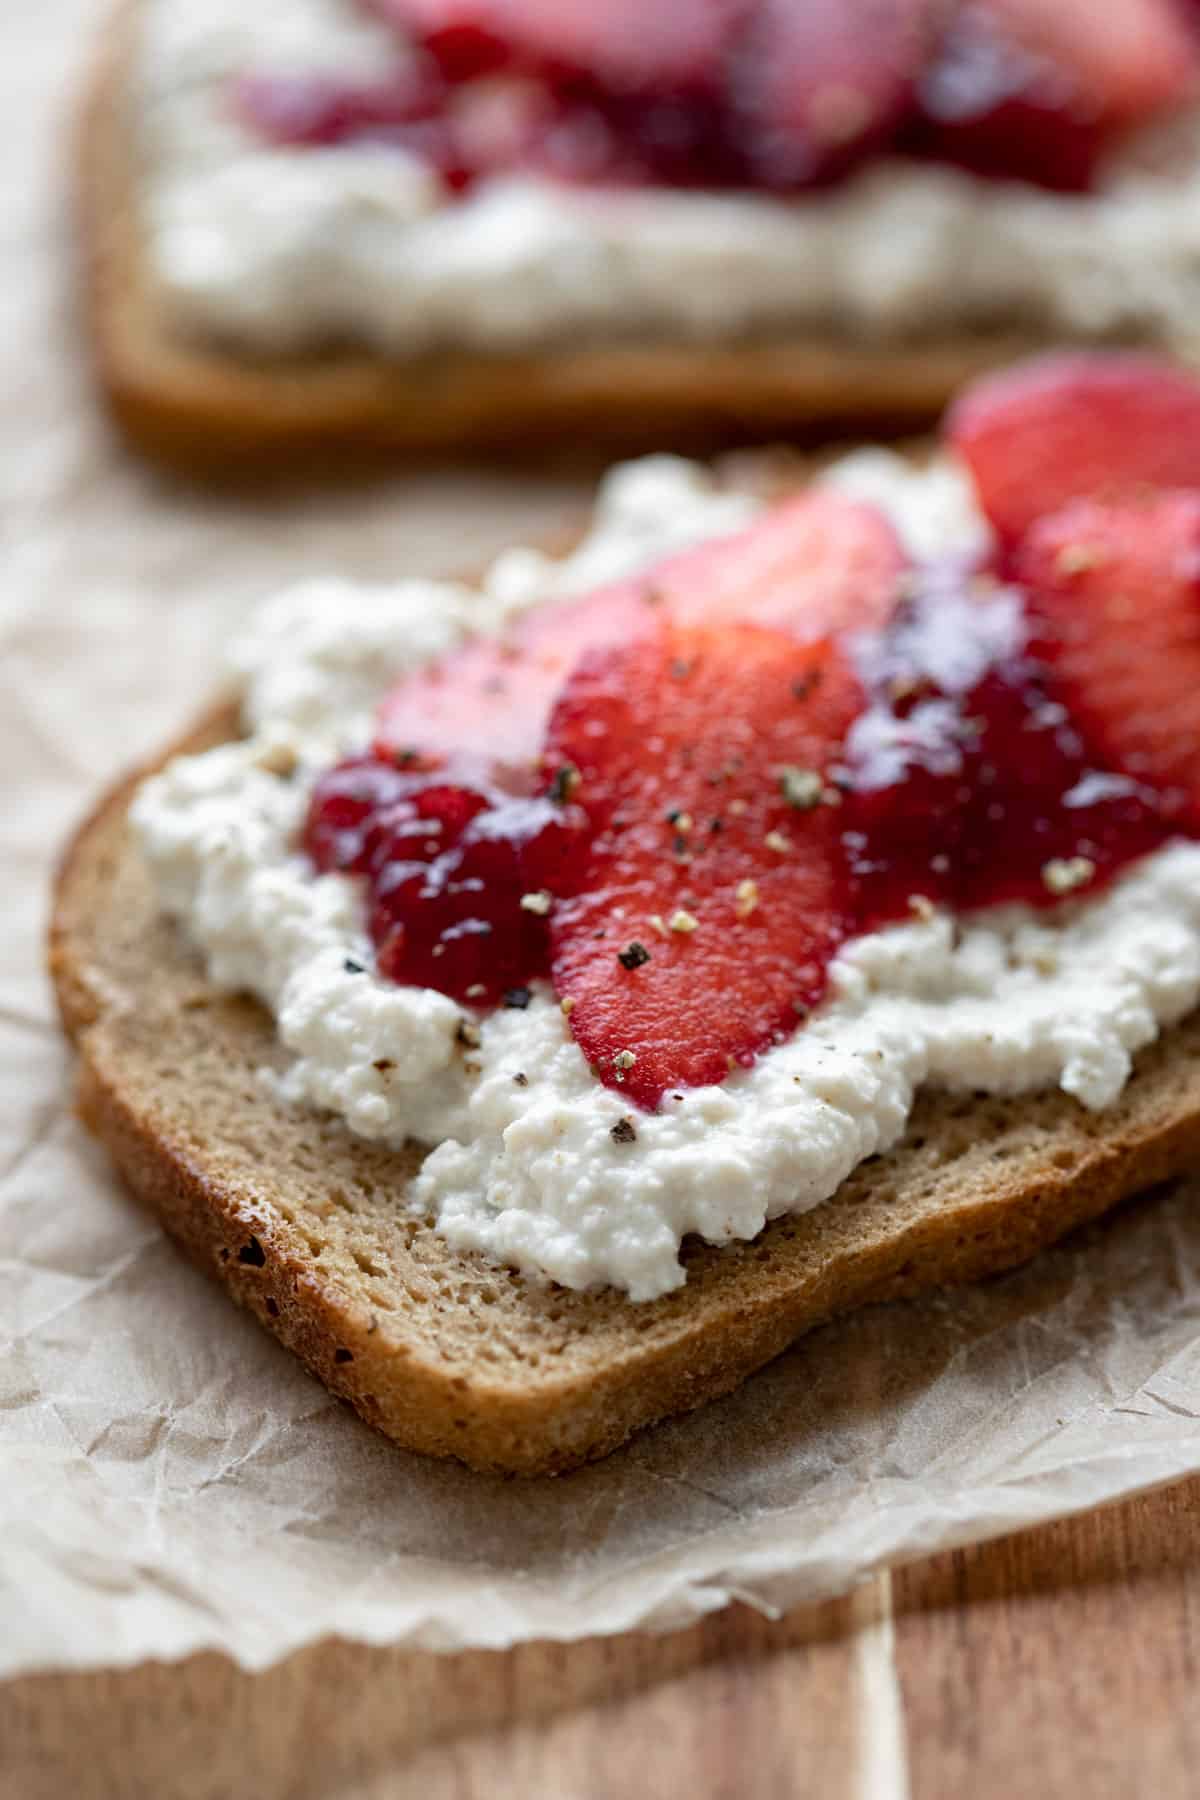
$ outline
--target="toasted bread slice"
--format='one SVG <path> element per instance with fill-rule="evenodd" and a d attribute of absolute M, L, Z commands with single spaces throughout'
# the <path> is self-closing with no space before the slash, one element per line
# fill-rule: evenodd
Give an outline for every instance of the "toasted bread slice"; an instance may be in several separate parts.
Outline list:
<path fill-rule="evenodd" d="M 589 441 L 656 446 L 694 436 L 760 438 L 822 420 L 851 425 L 928 423 L 964 379 L 1043 346 L 1045 341 L 1018 330 L 900 347 L 810 339 L 747 342 L 721 348 L 664 344 L 580 347 L 520 355 L 444 354 L 397 361 L 357 352 L 258 360 L 183 337 L 173 330 L 139 234 L 127 88 L 138 0 L 122 0 L 106 33 L 85 108 L 77 163 L 87 320 L 100 384 L 116 419 L 144 450 L 197 469 L 266 464 L 337 450 L 491 449 L 585 433 Z"/>
<path fill-rule="evenodd" d="M 136 776 L 108 796 L 70 845 L 58 878 L 50 934 L 50 962 L 64 1021 L 80 1050 L 79 1109 L 134 1192 L 159 1213 L 168 1229 L 331 1388 L 400 1445 L 492 1470 L 528 1474 L 561 1471 L 610 1451 L 639 1428 L 729 1391 L 809 1328 L 848 1308 L 1004 1270 L 1120 1200 L 1200 1160 L 1200 1013 L 1146 1051 L 1119 1102 L 1092 1115 L 1059 1091 L 1021 1099 L 926 1095 L 900 1147 L 861 1166 L 826 1205 L 771 1224 L 754 1241 L 720 1248 L 688 1244 L 686 1286 L 654 1302 L 635 1304 L 614 1292 L 567 1292 L 449 1248 L 429 1226 L 413 1221 L 399 1202 L 420 1152 L 399 1154 L 352 1137 L 339 1122 L 277 1104 L 256 1073 L 282 1060 L 270 1017 L 255 1003 L 216 991 L 176 929 L 163 918 L 125 818 Z M 232 705 L 211 715 L 173 750 L 201 750 L 237 731 Z"/>

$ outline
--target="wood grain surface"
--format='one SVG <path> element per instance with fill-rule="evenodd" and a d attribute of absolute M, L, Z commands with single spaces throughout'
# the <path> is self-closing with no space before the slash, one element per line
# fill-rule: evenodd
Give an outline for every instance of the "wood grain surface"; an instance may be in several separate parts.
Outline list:
<path fill-rule="evenodd" d="M 828 1800 L 975 1799 L 1183 1800 L 1200 1792 L 1200 1482 L 1192 1482 L 1100 1513 L 908 1568 L 852 1597 L 770 1623 L 738 1606 L 674 1637 L 643 1636 L 441 1658 L 328 1643 L 254 1678 L 214 1656 L 117 1673 L 32 1677 L 0 1688 L 0 1800 L 380 1800 L 608 1800 L 635 1794 L 651 1800 L 772 1800 L 812 1795 Z"/>

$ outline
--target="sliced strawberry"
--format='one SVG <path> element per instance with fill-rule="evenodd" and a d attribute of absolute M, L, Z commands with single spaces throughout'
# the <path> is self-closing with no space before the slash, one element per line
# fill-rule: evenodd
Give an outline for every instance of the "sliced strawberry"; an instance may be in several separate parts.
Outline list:
<path fill-rule="evenodd" d="M 671 617 L 681 623 L 696 624 L 738 619 L 779 628 L 805 641 L 880 624 L 891 614 L 908 561 L 892 525 L 877 509 L 827 490 L 812 489 L 771 511 L 739 536 L 671 560 L 649 576 Z"/>
<path fill-rule="evenodd" d="M 601 90 L 614 93 L 647 91 L 659 95 L 715 90 L 721 78 L 727 47 L 741 17 L 748 9 L 748 0 L 670 0 L 670 4 L 647 6 L 643 0 L 607 0 L 601 5 L 582 0 L 376 0 L 376 7 L 430 51 L 452 79 L 460 80 L 498 68 L 511 66 L 582 77 Z"/>
<path fill-rule="evenodd" d="M 1200 70 L 1200 47 L 1176 0 L 1016 0 L 968 0 L 957 11 L 918 89 L 925 131 L 920 144 L 932 154 L 986 173 L 1072 190 L 1087 187 L 1100 153 L 1124 130 L 1177 105 L 1195 93 Z"/>
<path fill-rule="evenodd" d="M 1108 766 L 1164 793 L 1180 814 L 1200 819 L 1200 493 L 1163 492 L 1118 503 L 1081 500 L 1038 522 L 1021 548 L 1016 562 L 1039 634 L 1039 652 L 1053 667 L 1073 717 Z"/>
<path fill-rule="evenodd" d="M 893 529 L 877 510 L 829 492 L 813 491 L 772 510 L 744 532 L 682 553 L 633 578 L 571 602 L 535 609 L 503 639 L 476 639 L 439 664 L 403 681 L 384 702 L 379 719 L 379 746 L 384 753 L 419 751 L 433 755 L 475 750 L 510 764 L 536 758 L 551 706 L 571 666 L 589 649 L 645 637 L 667 616 L 689 623 L 741 616 L 811 638 L 847 628 L 879 624 L 889 615 L 906 561 Z"/>
<path fill-rule="evenodd" d="M 797 4 L 795 0 L 759 0 L 732 71 L 732 95 L 738 135 L 754 178 L 764 186 L 787 189 L 828 177 L 892 134 L 913 100 L 914 87 L 945 9 L 940 0 L 844 0 L 838 5 Z"/>
<path fill-rule="evenodd" d="M 1177 486 L 1200 485 L 1200 381 L 1165 361 L 1137 353 L 1058 353 L 1026 362 L 975 383 L 950 410 L 943 433 L 971 471 L 985 513 L 1005 541 L 1017 540 L 1037 518 L 1078 497 L 1115 493 L 1146 485 Z"/>
<path fill-rule="evenodd" d="M 464 751 L 488 755 L 500 764 L 515 767 L 535 763 L 550 706 L 570 667 L 582 652 L 595 645 L 639 635 L 652 627 L 652 610 L 638 590 L 625 585 L 558 606 L 536 608 L 502 638 L 474 638 L 455 653 L 403 680 L 384 700 L 378 718 L 377 746 L 381 754 L 452 756 Z"/>
<path fill-rule="evenodd" d="M 576 800 L 589 817 L 593 835 L 572 870 L 572 897 L 558 900 L 551 918 L 552 970 L 572 1031 L 602 1081 L 649 1109 L 675 1087 L 713 1084 L 789 1035 L 824 990 L 828 963 L 846 929 L 841 910 L 837 807 L 824 798 L 823 776 L 862 700 L 857 678 L 830 640 L 808 645 L 757 625 L 667 626 L 641 643 L 592 652 L 573 671 L 550 720 L 549 758 L 578 772 Z"/>

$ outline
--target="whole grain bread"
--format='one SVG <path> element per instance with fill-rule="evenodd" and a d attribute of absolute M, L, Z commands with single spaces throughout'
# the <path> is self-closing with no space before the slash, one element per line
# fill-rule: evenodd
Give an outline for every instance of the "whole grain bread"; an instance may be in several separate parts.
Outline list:
<path fill-rule="evenodd" d="M 145 451 L 199 470 L 277 464 L 336 450 L 498 449 L 550 438 L 660 447 L 696 436 L 762 438 L 822 421 L 854 426 L 929 422 L 964 379 L 1046 345 L 1045 338 L 1022 329 L 889 346 L 847 339 L 761 339 L 718 347 L 663 343 L 577 346 L 524 355 L 441 354 L 399 361 L 351 351 L 267 360 L 184 337 L 173 328 L 148 260 L 138 222 L 128 74 L 139 0 L 121 0 L 107 28 L 84 110 L 77 163 L 86 316 L 100 387 L 116 420 Z"/>
<path fill-rule="evenodd" d="M 336 1120 L 284 1107 L 269 1096 L 256 1071 L 282 1062 L 271 1019 L 257 1004 L 215 991 L 177 930 L 159 915 L 154 892 L 126 823 L 135 776 L 107 796 L 70 845 L 56 883 L 48 953 L 63 1019 L 79 1050 L 79 1109 L 129 1185 L 186 1248 L 335 1392 L 398 1444 L 486 1469 L 525 1474 L 556 1472 L 609 1452 L 636 1430 L 728 1391 L 812 1326 L 852 1307 L 977 1278 L 1010 1267 L 1135 1191 L 1160 1182 L 1200 1159 L 1200 1014 L 1144 1052 L 1120 1101 L 1097 1116 L 1058 1091 L 1021 1099 L 926 1095 L 904 1140 L 893 1152 L 864 1163 L 825 1206 L 769 1225 L 754 1241 L 720 1248 L 687 1244 L 687 1286 L 652 1303 L 634 1304 L 613 1291 L 578 1293 L 542 1284 L 474 1255 L 457 1254 L 399 1204 L 420 1152 L 398 1154 L 354 1138 Z M 236 710 L 230 705 L 210 715 L 172 750 L 199 750 L 236 733 Z"/>

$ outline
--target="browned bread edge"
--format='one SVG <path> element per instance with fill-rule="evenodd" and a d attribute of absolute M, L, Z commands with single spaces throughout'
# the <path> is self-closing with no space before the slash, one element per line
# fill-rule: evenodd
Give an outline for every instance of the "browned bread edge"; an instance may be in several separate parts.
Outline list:
<path fill-rule="evenodd" d="M 397 451 L 509 447 L 532 440 L 575 438 L 655 445 L 697 433 L 761 438 L 820 420 L 860 426 L 869 421 L 908 424 L 932 419 L 958 385 L 974 374 L 1045 344 L 1018 330 L 896 347 L 812 339 L 761 341 L 720 348 L 664 344 L 567 348 L 517 356 L 448 353 L 395 362 L 365 353 L 256 360 L 174 333 L 154 288 L 137 225 L 129 122 L 124 99 L 136 0 L 121 0 L 102 40 L 80 123 L 77 190 L 86 316 L 99 382 L 116 420 L 144 450 L 201 469 L 283 462 L 337 448 Z"/>

